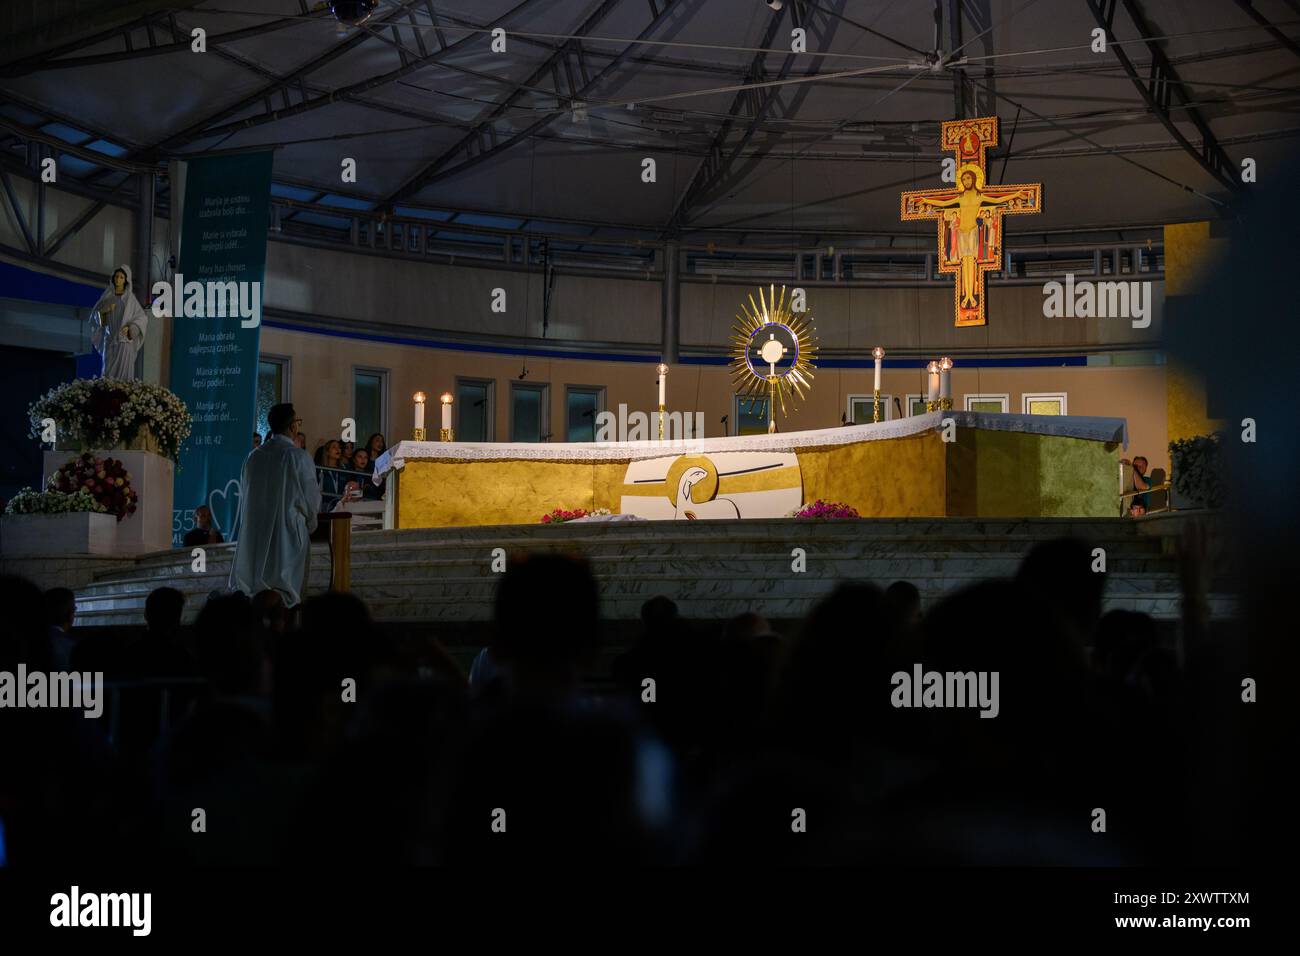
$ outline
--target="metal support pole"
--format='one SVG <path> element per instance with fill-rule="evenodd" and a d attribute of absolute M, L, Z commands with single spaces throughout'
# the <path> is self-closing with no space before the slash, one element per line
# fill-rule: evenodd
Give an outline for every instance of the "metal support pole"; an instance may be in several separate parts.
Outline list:
<path fill-rule="evenodd" d="M 136 297 L 142 306 L 147 308 L 152 282 L 151 278 L 153 254 L 152 247 L 155 192 L 155 173 L 141 173 L 138 182 L 138 207 L 135 223 L 133 251 L 133 279 Z"/>
<path fill-rule="evenodd" d="M 137 207 L 134 225 L 133 248 L 132 254 L 134 295 L 144 309 L 148 312 L 152 287 L 153 239 L 153 229 L 156 177 L 153 172 L 139 174 L 137 182 Z M 136 359 L 136 374 L 138 378 L 154 382 L 161 382 L 160 328 L 154 327 L 152 336 L 146 336 L 145 347 L 139 349 Z"/>
<path fill-rule="evenodd" d="M 39 256 L 45 256 L 45 230 L 47 194 L 41 164 L 47 149 L 41 144 L 37 144 L 36 149 L 37 162 L 35 171 L 37 187 L 36 208 L 36 219 L 34 237 L 36 248 L 35 252 Z"/>
<path fill-rule="evenodd" d="M 666 242 L 663 248 L 663 280 L 661 293 L 662 319 L 661 327 L 662 363 L 675 367 L 679 360 L 680 320 L 680 245 L 676 240 Z"/>

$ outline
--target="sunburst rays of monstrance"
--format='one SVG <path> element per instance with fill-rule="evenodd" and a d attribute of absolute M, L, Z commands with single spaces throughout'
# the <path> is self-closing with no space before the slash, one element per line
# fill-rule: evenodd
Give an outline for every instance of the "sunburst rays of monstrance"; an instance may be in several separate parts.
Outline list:
<path fill-rule="evenodd" d="M 817 341 L 811 314 L 794 315 L 786 302 L 786 287 L 782 287 L 779 300 L 772 284 L 765 299 L 762 288 L 758 288 L 759 300 L 755 303 L 752 292 L 748 297 L 748 304 L 742 303 L 731 336 L 733 358 L 730 364 L 734 388 L 742 389 L 741 398 L 751 409 L 762 391 L 767 390 L 769 419 L 768 433 L 776 431 L 775 411 L 778 401 L 783 416 L 787 416 L 786 400 L 788 395 L 794 408 L 794 397 L 803 400 L 811 389 L 817 349 Z"/>

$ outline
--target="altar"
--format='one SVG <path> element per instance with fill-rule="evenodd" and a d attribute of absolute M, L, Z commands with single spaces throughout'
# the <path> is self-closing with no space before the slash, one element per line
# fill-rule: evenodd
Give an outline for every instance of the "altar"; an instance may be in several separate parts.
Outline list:
<path fill-rule="evenodd" d="M 1117 515 L 1117 478 L 1120 449 L 1128 445 L 1125 419 L 936 411 L 899 420 L 792 433 L 663 441 L 519 444 L 401 441 L 375 462 L 374 481 L 385 483 L 385 527 L 394 529 L 539 523 L 552 509 L 608 510 L 611 514 L 658 520 L 775 518 L 819 499 L 851 505 L 863 517 L 1109 517 Z"/>

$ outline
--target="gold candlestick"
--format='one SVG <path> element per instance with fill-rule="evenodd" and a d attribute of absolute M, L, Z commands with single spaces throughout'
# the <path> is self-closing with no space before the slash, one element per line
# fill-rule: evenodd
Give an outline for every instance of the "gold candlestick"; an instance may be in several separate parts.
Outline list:
<path fill-rule="evenodd" d="M 452 428 L 439 428 L 439 442 L 450 442 L 454 441 L 454 432 Z"/>
<path fill-rule="evenodd" d="M 878 423 L 880 420 L 880 389 L 873 389 L 873 423 Z"/>
<path fill-rule="evenodd" d="M 427 440 L 427 432 L 425 428 L 422 427 L 413 429 L 413 441 L 423 441 Z"/>
<path fill-rule="evenodd" d="M 661 404 L 658 410 L 658 441 L 664 441 L 665 416 L 665 406 Z"/>
<path fill-rule="evenodd" d="M 945 398 L 941 398 L 939 402 L 939 408 L 942 410 L 952 410 L 954 406 L 952 397 L 947 397 Z"/>

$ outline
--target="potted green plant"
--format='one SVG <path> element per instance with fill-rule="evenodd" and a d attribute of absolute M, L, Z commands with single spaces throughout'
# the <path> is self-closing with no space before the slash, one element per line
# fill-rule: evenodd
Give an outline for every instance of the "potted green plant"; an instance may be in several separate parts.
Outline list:
<path fill-rule="evenodd" d="M 1218 509 L 1224 504 L 1226 492 L 1221 436 L 1216 433 L 1172 441 L 1169 445 L 1175 502 L 1181 508 Z"/>

